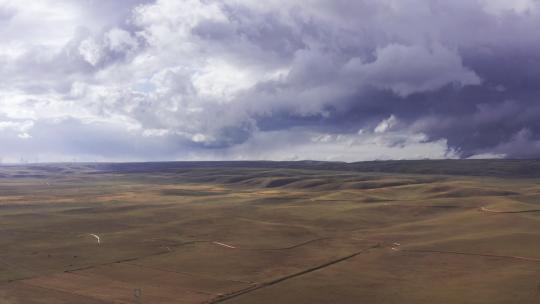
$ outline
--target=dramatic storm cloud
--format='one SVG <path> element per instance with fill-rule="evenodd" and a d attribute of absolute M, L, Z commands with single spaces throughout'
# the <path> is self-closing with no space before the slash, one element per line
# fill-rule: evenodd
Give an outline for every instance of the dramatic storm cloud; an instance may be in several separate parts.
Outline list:
<path fill-rule="evenodd" d="M 46 0 L 40 1 L 0 0 L 0 156 L 5 161 L 97 161 L 227 159 L 299 159 L 344 160 L 492 157 L 524 158 L 540 156 L 540 36 L 540 4 L 534 0 L 505 1 L 499 0 L 334 0 L 292 1 L 214 0 L 118 0 Z"/>

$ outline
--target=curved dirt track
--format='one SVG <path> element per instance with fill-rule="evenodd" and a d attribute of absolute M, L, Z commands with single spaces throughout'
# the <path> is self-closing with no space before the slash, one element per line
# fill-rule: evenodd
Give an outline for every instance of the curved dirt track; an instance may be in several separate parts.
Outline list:
<path fill-rule="evenodd" d="M 481 207 L 479 210 L 484 212 L 493 213 L 506 213 L 510 214 L 515 213 L 529 213 L 540 212 L 540 209 L 521 210 L 515 211 L 499 211 L 490 209 L 485 207 Z"/>

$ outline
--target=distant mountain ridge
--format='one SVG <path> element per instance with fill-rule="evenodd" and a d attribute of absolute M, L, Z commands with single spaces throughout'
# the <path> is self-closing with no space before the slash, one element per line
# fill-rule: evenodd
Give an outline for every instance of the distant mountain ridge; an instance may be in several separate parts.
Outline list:
<path fill-rule="evenodd" d="M 182 170 L 199 168 L 203 169 L 222 168 L 230 167 L 235 168 L 274 168 L 312 170 L 395 173 L 443 175 L 485 176 L 502 177 L 540 178 L 540 160 L 498 160 L 408 160 L 370 161 L 349 163 L 341 162 L 309 161 L 186 161 L 152 162 L 112 163 L 60 163 L 40 164 L 6 165 L 0 167 L 0 177 L 42 177 L 53 174 L 86 173 L 90 174 L 111 173 L 171 172 Z"/>

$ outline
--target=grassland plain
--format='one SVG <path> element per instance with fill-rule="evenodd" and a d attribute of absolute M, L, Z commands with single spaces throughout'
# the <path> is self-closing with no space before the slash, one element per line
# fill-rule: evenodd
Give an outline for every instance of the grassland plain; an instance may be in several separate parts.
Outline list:
<path fill-rule="evenodd" d="M 540 161 L 417 161 L 413 162 L 330 163 L 318 162 L 238 162 L 107 164 L 60 164 L 0 166 L 0 303 L 97 303 L 352 303 L 540 303 L 540 169 Z"/>

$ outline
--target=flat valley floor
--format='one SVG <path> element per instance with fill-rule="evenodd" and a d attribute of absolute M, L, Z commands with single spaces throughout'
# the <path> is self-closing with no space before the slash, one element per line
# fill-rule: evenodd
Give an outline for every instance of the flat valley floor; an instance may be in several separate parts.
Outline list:
<path fill-rule="evenodd" d="M 0 166 L 0 304 L 63 303 L 91 304 L 118 303 L 284 303 L 305 304 L 328 303 L 352 304 L 363 303 L 540 303 L 540 183 L 538 178 L 384 173 L 275 167 L 194 166 L 137 170 L 114 170 L 92 165 Z"/>

